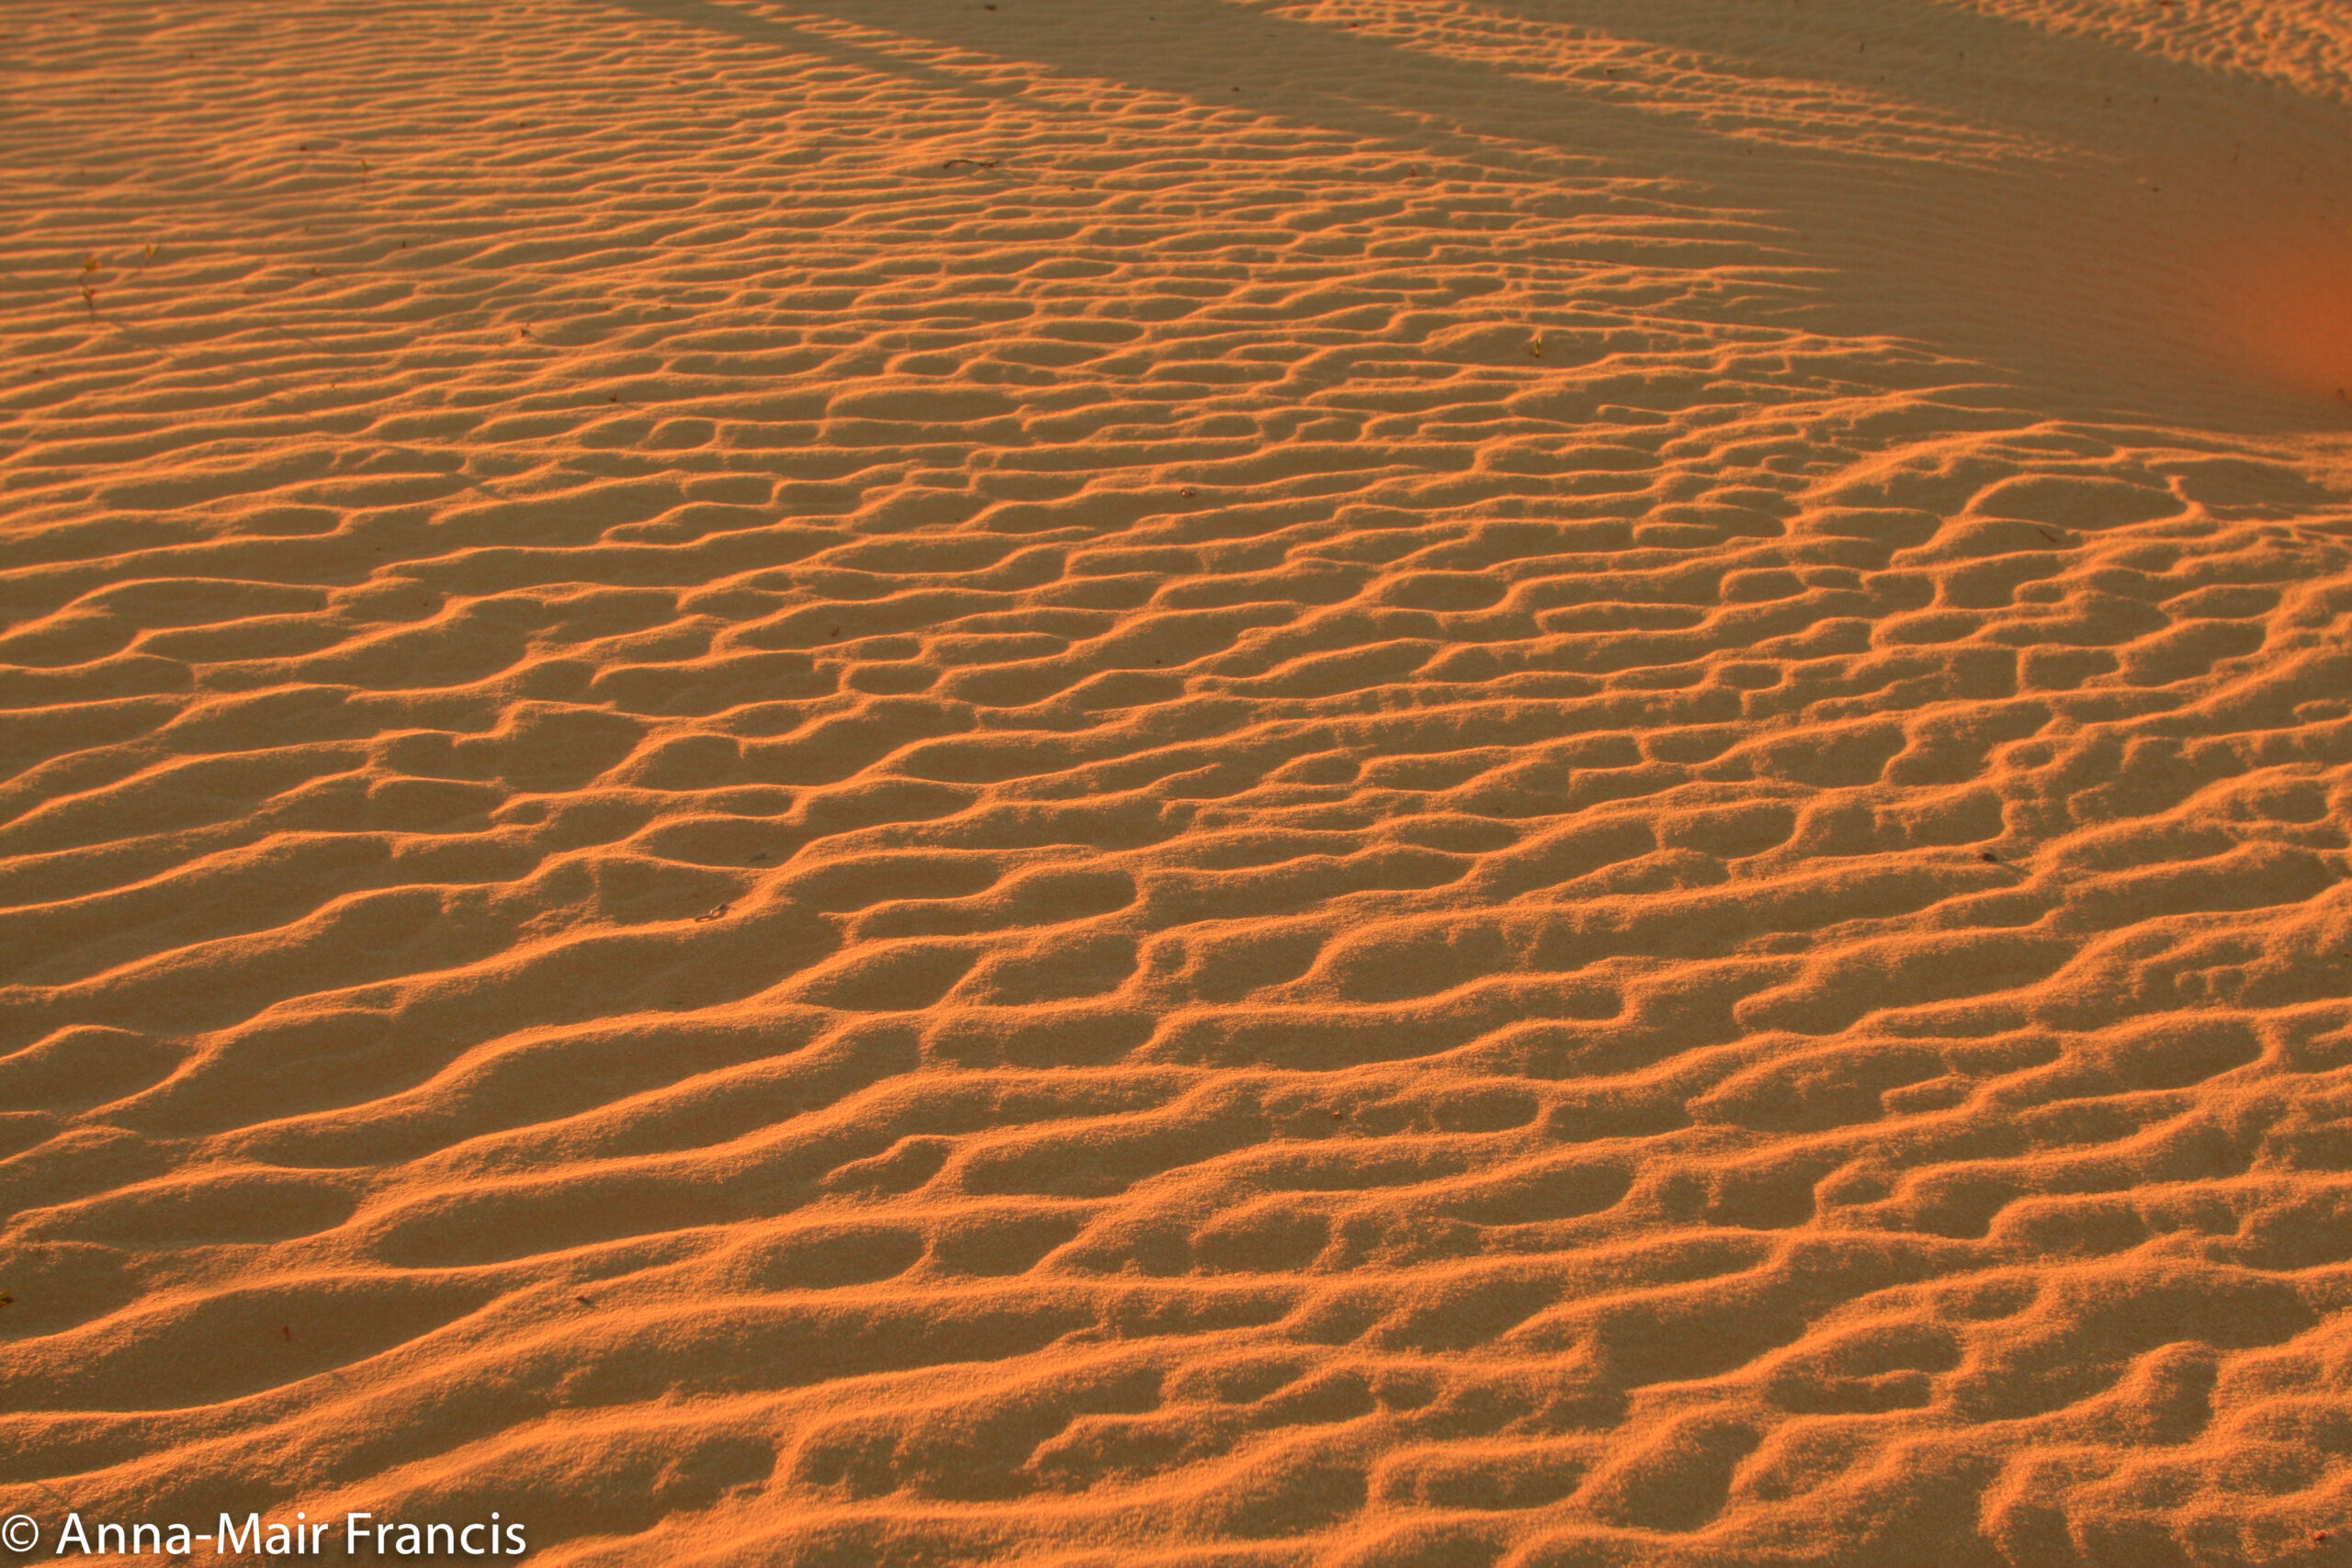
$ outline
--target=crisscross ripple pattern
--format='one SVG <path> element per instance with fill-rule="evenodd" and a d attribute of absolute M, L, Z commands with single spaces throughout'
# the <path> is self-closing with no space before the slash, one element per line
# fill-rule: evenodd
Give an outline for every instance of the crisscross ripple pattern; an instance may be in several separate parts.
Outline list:
<path fill-rule="evenodd" d="M 7 12 L 0 744 L 0 1501 L 41 1515 L 524 1520 L 540 1562 L 1293 1567 L 2241 1564 L 2338 1561 L 2352 1456 L 2352 907 L 2345 889 L 2352 737 L 2351 410 L 2229 340 L 2253 311 L 2324 369 L 2326 247 L 2254 285 L 2263 212 L 2324 213 L 2343 188 L 2345 23 L 2325 6 L 1703 3 L 589 0 L 200 7 L 56 1 Z"/>

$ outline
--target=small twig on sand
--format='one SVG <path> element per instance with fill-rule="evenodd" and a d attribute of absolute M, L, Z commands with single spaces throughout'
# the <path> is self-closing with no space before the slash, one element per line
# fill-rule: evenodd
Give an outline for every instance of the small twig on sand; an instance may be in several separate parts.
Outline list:
<path fill-rule="evenodd" d="M 71 1504 L 45 1483 L 36 1479 L 33 1483 L 53 1501 L 71 1514 L 74 1511 Z"/>
<path fill-rule="evenodd" d="M 187 364 L 161 342 L 141 331 L 136 330 L 118 317 L 109 319 L 108 324 L 117 332 L 130 340 L 153 351 L 176 363 Z"/>
<path fill-rule="evenodd" d="M 303 333 L 289 329 L 273 321 L 265 321 L 264 326 L 308 344 L 322 352 L 334 352 L 326 344 Z"/>

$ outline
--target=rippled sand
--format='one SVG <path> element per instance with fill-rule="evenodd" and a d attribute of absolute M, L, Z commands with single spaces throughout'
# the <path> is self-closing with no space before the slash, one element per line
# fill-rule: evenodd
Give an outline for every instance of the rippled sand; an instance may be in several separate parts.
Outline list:
<path fill-rule="evenodd" d="M 522 1520 L 544 1562 L 1217 1568 L 2152 1568 L 2352 1561 L 2352 13 L 2321 0 L 865 0 L 55 4 L 0 13 L 0 1507 L 42 1518 Z"/>

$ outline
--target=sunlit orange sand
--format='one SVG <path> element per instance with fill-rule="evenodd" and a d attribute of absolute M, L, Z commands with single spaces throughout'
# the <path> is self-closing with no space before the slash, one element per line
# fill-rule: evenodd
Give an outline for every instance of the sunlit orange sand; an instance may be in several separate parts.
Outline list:
<path fill-rule="evenodd" d="M 2 10 L 0 884 L 0 1547 L 164 1554 L 177 1525 L 196 1562 L 516 1554 L 548 1563 L 1285 1568 L 2214 1568 L 2352 1562 L 2352 14 L 2336 0 L 401 0 L 221 6 L 53 0 Z"/>

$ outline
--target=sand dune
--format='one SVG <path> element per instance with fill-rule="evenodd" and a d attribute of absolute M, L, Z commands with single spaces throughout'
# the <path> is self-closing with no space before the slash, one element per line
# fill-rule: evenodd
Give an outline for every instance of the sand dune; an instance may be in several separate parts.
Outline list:
<path fill-rule="evenodd" d="M 229 8 L 85 1 L 5 15 L 0 341 L 0 1512 L 96 1521 L 518 1521 L 539 1562 L 1198 1568 L 2154 1568 L 2352 1560 L 2352 18 L 2331 0 L 797 0 L 311 1 Z"/>

